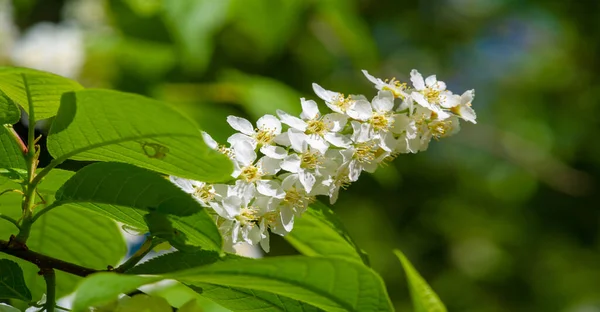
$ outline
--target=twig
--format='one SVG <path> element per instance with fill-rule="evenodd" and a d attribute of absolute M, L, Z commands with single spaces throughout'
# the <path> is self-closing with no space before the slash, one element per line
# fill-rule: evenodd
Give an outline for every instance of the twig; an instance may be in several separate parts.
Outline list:
<path fill-rule="evenodd" d="M 17 220 L 14 219 L 10 217 L 0 213 L 0 219 L 2 219 L 6 220 L 10 222 L 14 225 L 20 230 L 20 226 Z"/>
<path fill-rule="evenodd" d="M 53 268 L 42 268 L 38 274 L 43 275 L 46 285 L 46 302 L 44 306 L 46 312 L 54 312 L 56 304 L 56 279 L 55 272 Z"/>

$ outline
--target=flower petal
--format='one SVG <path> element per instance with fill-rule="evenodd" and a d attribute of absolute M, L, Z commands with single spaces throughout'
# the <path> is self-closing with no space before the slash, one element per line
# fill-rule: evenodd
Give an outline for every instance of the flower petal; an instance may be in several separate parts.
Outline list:
<path fill-rule="evenodd" d="M 368 101 L 362 100 L 358 100 L 360 101 L 355 101 L 351 107 L 346 112 L 351 118 L 364 121 L 369 119 L 372 115 L 372 109 L 371 105 Z"/>
<path fill-rule="evenodd" d="M 202 130 L 201 134 L 204 140 L 205 144 L 211 148 L 215 150 L 219 149 L 218 148 L 218 143 L 207 133 L 203 131 Z"/>
<path fill-rule="evenodd" d="M 425 80 L 425 82 L 426 86 L 431 88 L 436 86 L 437 81 L 436 76 L 437 75 L 429 75 Z"/>
<path fill-rule="evenodd" d="M 184 178 L 180 178 L 175 176 L 170 176 L 169 178 L 172 183 L 173 183 L 180 188 L 185 192 L 189 194 L 193 193 L 195 191 L 193 186 L 192 181 Z"/>
<path fill-rule="evenodd" d="M 261 169 L 264 175 L 273 175 L 277 173 L 281 168 L 280 166 L 282 162 L 282 160 L 278 159 L 274 159 L 267 156 L 263 156 L 258 162 L 258 165 Z"/>
<path fill-rule="evenodd" d="M 300 157 L 296 154 L 291 154 L 293 155 L 289 155 L 281 162 L 280 166 L 282 169 L 292 173 L 297 173 L 300 169 L 301 162 Z"/>
<path fill-rule="evenodd" d="M 275 134 L 280 134 L 282 128 L 280 120 L 276 117 L 272 115 L 268 114 L 265 115 L 258 119 L 257 124 L 257 128 L 261 130 L 264 130 L 269 131 Z"/>
<path fill-rule="evenodd" d="M 327 90 L 323 88 L 319 85 L 313 82 L 312 86 L 315 93 L 315 94 L 326 102 L 333 102 L 335 98 L 339 96 L 339 93 Z"/>
<path fill-rule="evenodd" d="M 291 115 L 281 110 L 277 110 L 277 114 L 280 118 L 281 122 L 295 129 L 297 129 L 301 131 L 305 131 L 307 126 L 306 122 L 299 118 Z"/>
<path fill-rule="evenodd" d="M 227 140 L 231 147 L 233 147 L 238 144 L 242 142 L 247 143 L 251 145 L 253 149 L 255 149 L 257 145 L 257 141 L 255 139 L 244 134 L 238 133 L 234 133 L 234 134 L 230 136 Z"/>
<path fill-rule="evenodd" d="M 376 110 L 374 111 L 380 112 L 382 113 L 391 111 L 394 105 L 394 98 L 393 94 L 389 91 L 379 91 L 372 101 L 372 107 Z"/>
<path fill-rule="evenodd" d="M 425 83 L 422 76 L 417 70 L 413 69 L 410 73 L 411 77 L 410 79 L 415 89 L 420 91 L 425 89 Z"/>
<path fill-rule="evenodd" d="M 227 116 L 227 121 L 232 128 L 242 133 L 250 136 L 254 134 L 255 134 L 254 128 L 250 122 L 247 119 L 239 117 L 233 116 Z"/>
<path fill-rule="evenodd" d="M 274 180 L 260 180 L 256 182 L 257 188 L 256 187 L 257 192 L 263 195 L 276 198 L 280 198 L 281 199 L 285 197 L 285 193 L 281 188 L 281 186 L 278 181 Z"/>
<path fill-rule="evenodd" d="M 315 101 L 311 100 L 306 100 L 303 98 L 301 98 L 301 102 L 302 110 L 303 110 L 300 116 L 303 119 L 313 119 L 317 118 L 320 114 L 317 103 Z"/>
<path fill-rule="evenodd" d="M 364 70 L 362 70 L 362 72 L 368 80 L 374 84 L 377 89 L 381 89 L 384 85 L 386 85 L 384 81 L 369 74 L 368 71 Z"/>
<path fill-rule="evenodd" d="M 240 163 L 245 166 L 247 166 L 251 164 L 256 160 L 257 156 L 257 155 L 252 145 L 247 142 L 243 141 L 241 141 L 233 147 L 235 155 L 235 159 Z"/>
<path fill-rule="evenodd" d="M 347 123 L 348 118 L 347 115 L 338 113 L 329 113 L 331 114 L 326 114 L 323 118 L 323 122 L 327 123 L 326 124 L 330 128 L 329 131 L 336 132 L 343 130 Z"/>
<path fill-rule="evenodd" d="M 287 152 L 283 147 L 279 146 L 269 145 L 265 145 L 260 148 L 260 151 L 265 155 L 272 158 L 277 159 L 282 159 L 286 157 L 288 153 Z"/>
<path fill-rule="evenodd" d="M 297 152 L 301 153 L 305 151 L 307 147 L 307 140 L 308 136 L 302 132 L 298 132 L 298 131 L 293 129 L 289 129 L 288 131 L 288 135 L 292 148 Z"/>

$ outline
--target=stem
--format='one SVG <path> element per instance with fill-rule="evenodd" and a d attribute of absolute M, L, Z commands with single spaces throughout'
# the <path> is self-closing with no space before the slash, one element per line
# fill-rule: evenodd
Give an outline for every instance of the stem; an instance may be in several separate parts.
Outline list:
<path fill-rule="evenodd" d="M 35 192 L 37 185 L 32 183 L 35 177 L 35 172 L 37 164 L 37 159 L 38 155 L 35 146 L 35 119 L 34 106 L 26 76 L 25 74 L 21 74 L 27 97 L 29 111 L 28 138 L 27 156 L 28 182 L 26 189 L 22 206 L 23 216 L 23 221 L 19 232 L 15 239 L 14 243 L 18 244 L 25 245 L 30 233 L 32 223 L 33 208 L 35 201 Z"/>
<path fill-rule="evenodd" d="M 21 228 L 19 224 L 18 225 L 18 221 L 10 217 L 0 213 L 0 219 L 2 219 L 6 220 L 10 222 L 14 225 L 20 230 Z"/>
<path fill-rule="evenodd" d="M 154 240 L 152 236 L 147 236 L 146 239 L 142 245 L 131 257 L 118 267 L 114 270 L 117 272 L 122 273 L 132 268 L 148 254 L 155 246 L 162 241 Z"/>
<path fill-rule="evenodd" d="M 59 206 L 59 205 L 54 204 L 57 202 L 53 202 L 53 203 L 49 205 L 42 210 L 41 210 L 37 213 L 31 218 L 31 223 L 33 223 L 40 217 L 44 214 L 53 209 Z"/>
<path fill-rule="evenodd" d="M 30 183 L 35 175 L 36 158 L 35 141 L 35 117 L 33 101 L 31 95 L 25 74 L 21 74 L 27 97 L 29 111 L 28 118 L 28 142 L 27 140 L 28 147 L 27 151 L 28 161 L 28 180 Z"/>
<path fill-rule="evenodd" d="M 56 277 L 54 269 L 50 268 L 44 268 L 40 270 L 40 274 L 44 277 L 46 284 L 46 302 L 44 306 L 46 312 L 54 312 L 56 304 Z"/>

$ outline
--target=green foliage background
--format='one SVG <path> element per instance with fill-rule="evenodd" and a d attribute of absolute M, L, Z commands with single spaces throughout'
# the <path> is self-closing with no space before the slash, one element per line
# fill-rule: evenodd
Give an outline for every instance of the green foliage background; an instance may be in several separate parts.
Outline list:
<path fill-rule="evenodd" d="M 87 0 L 14 0 L 13 5 L 17 26 L 23 31 L 39 21 L 62 22 L 72 18 L 84 25 L 86 63 L 76 79 L 86 87 L 113 88 L 169 101 L 223 143 L 231 132 L 224 118 L 231 113 L 255 119 L 278 108 L 294 113 L 299 112 L 299 96 L 316 99 L 311 90 L 311 82 L 345 93 L 376 95 L 359 70 L 364 69 L 377 76 L 407 80 L 410 69 L 416 68 L 426 75 L 434 73 L 457 93 L 475 87 L 478 125 L 465 125 L 459 135 L 434 143 L 426 153 L 402 156 L 373 175 L 366 175 L 341 195 L 334 208 L 351 235 L 370 256 L 371 266 L 383 276 L 398 312 L 410 310 L 410 299 L 403 273 L 391 249 L 398 248 L 403 251 L 451 311 L 600 311 L 600 214 L 596 190 L 600 173 L 600 146 L 597 142 L 600 89 L 600 63 L 600 4 L 593 1 L 517 1 L 469 0 L 422 1 L 334 0 L 188 0 L 96 0 L 100 5 L 86 16 L 64 9 Z M 282 240 L 275 240 L 270 255 L 295 254 L 294 249 Z M 96 17 L 104 26 L 88 23 Z M 10 59 L 0 57 L 0 63 L 9 64 Z"/>

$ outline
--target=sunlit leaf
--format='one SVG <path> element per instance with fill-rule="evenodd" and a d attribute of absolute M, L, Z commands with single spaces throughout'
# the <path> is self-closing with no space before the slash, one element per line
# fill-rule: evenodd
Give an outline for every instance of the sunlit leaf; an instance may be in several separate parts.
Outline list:
<path fill-rule="evenodd" d="M 415 312 L 447 312 L 446 308 L 437 295 L 416 270 L 400 250 L 394 250 L 394 252 L 399 259 L 406 273 L 407 278 Z"/>
<path fill-rule="evenodd" d="M 295 221 L 293 231 L 285 236 L 286 240 L 292 244 L 295 248 L 303 254 L 309 256 L 338 256 L 346 259 L 360 261 L 369 266 L 368 256 L 355 244 L 342 224 L 331 209 L 321 202 L 314 202 L 302 216 Z"/>
<path fill-rule="evenodd" d="M 29 301 L 32 299 L 32 295 L 24 281 L 23 272 L 17 263 L 6 259 L 0 259 L 0 299 L 18 299 L 24 301 Z"/>
<path fill-rule="evenodd" d="M 35 120 L 45 119 L 56 115 L 62 94 L 66 92 L 78 90 L 83 88 L 80 84 L 70 79 L 49 73 L 31 69 L 11 67 L 0 67 L 0 89 L 9 98 L 29 113 L 29 99 L 31 99 L 35 108 Z M 0 96 L 0 103 L 7 101 Z"/>
<path fill-rule="evenodd" d="M 63 97 L 58 115 L 52 125 L 48 139 L 48 150 L 52 156 L 61 160 L 65 159 L 111 161 L 125 162 L 167 174 L 210 182 L 222 181 L 229 178 L 232 168 L 231 161 L 225 156 L 211 149 L 204 144 L 200 132 L 193 123 L 163 103 L 138 95 L 106 90 L 84 90 L 67 94 Z"/>

